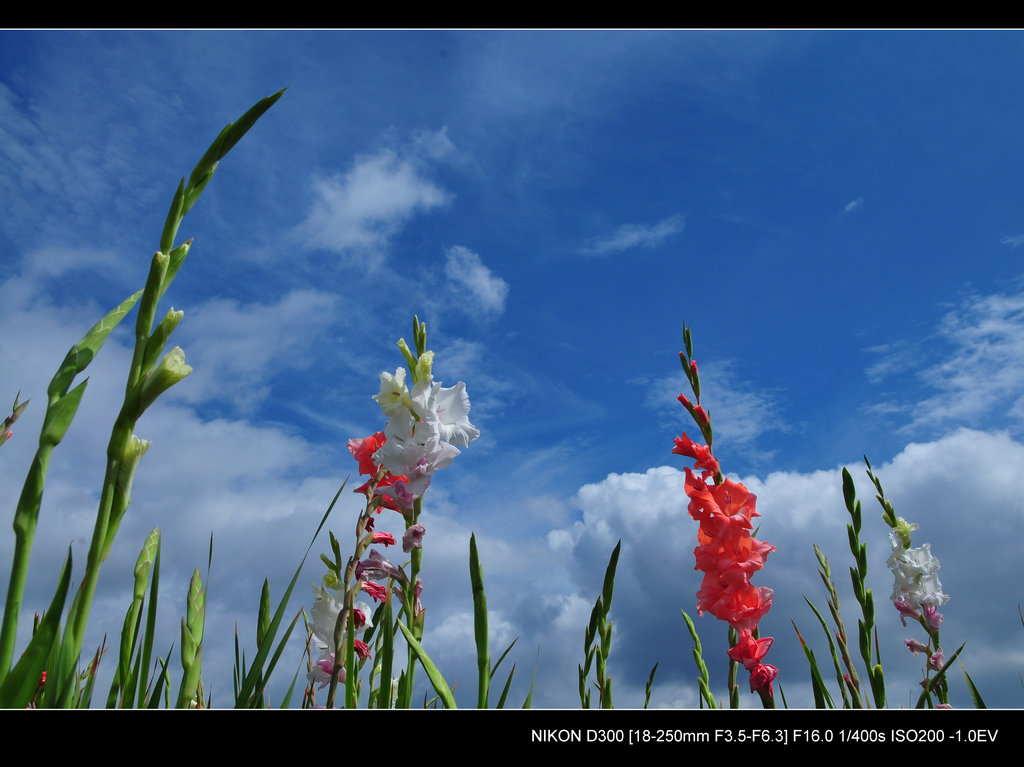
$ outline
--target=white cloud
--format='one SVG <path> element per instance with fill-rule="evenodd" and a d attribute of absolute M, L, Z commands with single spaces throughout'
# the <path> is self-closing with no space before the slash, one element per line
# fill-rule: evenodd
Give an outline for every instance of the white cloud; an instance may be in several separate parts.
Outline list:
<path fill-rule="evenodd" d="M 421 131 L 416 133 L 413 140 L 413 149 L 417 155 L 434 160 L 438 160 L 450 157 L 457 149 L 448 136 L 447 126 L 437 131 Z"/>
<path fill-rule="evenodd" d="M 755 390 L 752 385 L 739 376 L 734 361 L 711 361 L 700 365 L 702 392 L 701 402 L 711 416 L 716 444 L 729 444 L 732 448 L 749 453 L 763 434 L 770 431 L 789 431 L 789 425 L 780 414 L 775 392 L 763 389 Z M 682 417 L 691 436 L 698 431 L 676 398 L 680 392 L 692 399 L 685 377 L 680 373 L 648 383 L 644 381 L 635 381 L 647 386 L 648 390 L 645 401 L 649 407 L 662 411 L 670 409 Z"/>
<path fill-rule="evenodd" d="M 1013 593 L 995 594 L 991 585 L 1017 582 L 1024 540 L 1001 532 L 1019 530 L 1024 521 L 1024 505 L 1019 492 L 1019 467 L 1024 461 L 1024 446 L 1004 434 L 961 429 L 933 442 L 909 445 L 889 463 L 874 467 L 897 514 L 921 526 L 913 535 L 914 546 L 928 542 L 942 566 L 939 575 L 951 600 L 944 609 L 943 639 L 953 648 L 968 642 L 962 659 L 991 705 L 1016 705 L 1019 689 L 1005 665 L 989 661 L 1015 651 L 1020 629 Z M 701 575 L 692 568 L 697 525 L 687 513 L 682 471 L 660 466 L 642 473 L 615 474 L 580 488 L 577 499 L 583 518 L 570 527 L 553 530 L 547 538 L 584 602 L 594 603 L 611 546 L 623 540 L 611 616 L 619 632 L 612 645 L 629 648 L 613 658 L 611 669 L 623 698 L 642 701 L 643 683 L 652 663 L 660 661 L 653 705 L 680 698 L 679 686 L 694 675 L 687 638 L 678 610 L 685 609 L 696 622 L 716 691 L 725 685 L 716 673 L 724 655 L 725 627 L 710 616 L 698 617 L 694 608 Z M 790 621 L 794 620 L 820 659 L 829 653 L 817 622 L 802 598 L 804 594 L 827 615 L 823 587 L 817 575 L 812 543 L 818 544 L 830 560 L 847 626 L 854 632 L 859 608 L 851 593 L 847 571 L 850 560 L 840 469 L 806 473 L 773 472 L 763 477 L 739 477 L 757 497 L 759 536 L 777 547 L 752 582 L 775 589 L 774 606 L 761 624 L 762 634 L 776 638 L 768 662 L 778 665 L 790 706 L 811 706 L 810 691 L 800 686 L 809 671 Z M 888 604 L 893 581 L 885 563 L 891 549 L 873 490 L 860 464 L 850 465 L 864 510 L 861 538 L 868 548 L 869 575 L 891 704 L 916 690 L 922 663 L 903 648 L 903 638 L 915 635 L 913 626 L 901 627 L 896 611 Z M 953 705 L 970 705 L 963 684 L 952 684 Z M 995 557 L 992 536 L 1000 536 Z M 561 705 L 573 705 L 571 695 Z"/>
<path fill-rule="evenodd" d="M 635 224 L 622 225 L 609 236 L 592 238 L 580 251 L 588 255 L 606 255 L 637 248 L 651 248 L 659 245 L 672 235 L 683 231 L 685 225 L 684 216 L 677 214 L 651 225 Z"/>
<path fill-rule="evenodd" d="M 1002 244 L 1010 245 L 1013 249 L 1020 245 L 1024 244 L 1024 234 L 1020 234 L 1022 235 L 1008 236 L 1001 239 L 1000 242 Z"/>
<path fill-rule="evenodd" d="M 313 181 L 314 202 L 310 213 L 298 230 L 307 247 L 315 247 L 342 254 L 379 255 L 387 248 L 389 239 L 402 225 L 416 214 L 446 204 L 453 196 L 424 177 L 413 161 L 401 158 L 393 150 L 384 150 L 375 154 L 357 157 L 349 172 Z"/>
<path fill-rule="evenodd" d="M 983 416 L 993 415 L 1015 419 L 1018 424 L 1024 413 L 1024 325 L 1024 293 L 1011 295 L 975 296 L 944 316 L 937 330 L 943 349 L 941 362 L 919 369 L 918 378 L 939 394 L 901 406 L 912 418 L 909 428 L 959 421 L 972 422 Z M 898 346 L 895 355 L 869 369 L 869 375 L 878 380 L 886 372 L 905 369 L 911 365 L 900 361 L 900 351 Z"/>
<path fill-rule="evenodd" d="M 61 247 L 44 247 L 26 254 L 24 261 L 24 272 L 36 276 L 50 278 L 59 277 L 70 271 L 112 269 L 118 267 L 118 258 L 114 250 L 83 248 Z"/>
<path fill-rule="evenodd" d="M 864 196 L 860 196 L 846 204 L 843 209 L 842 214 L 847 214 L 852 212 L 860 208 L 864 203 Z"/>
<path fill-rule="evenodd" d="M 245 410 L 269 395 L 271 378 L 285 371 L 307 366 L 313 359 L 310 353 L 319 332 L 330 322 L 337 304 L 337 297 L 315 290 L 292 290 L 276 304 L 242 304 L 232 299 L 212 299 L 187 312 L 181 327 L 186 358 L 194 371 L 187 383 L 175 388 L 176 396 L 190 403 L 205 402 L 217 397 L 225 397 Z"/>
<path fill-rule="evenodd" d="M 498 314 L 503 311 L 509 288 L 508 284 L 484 265 L 477 254 L 462 246 L 453 246 L 446 251 L 445 274 L 449 281 L 449 287 L 456 303 L 469 303 L 467 308 L 489 314 Z"/>

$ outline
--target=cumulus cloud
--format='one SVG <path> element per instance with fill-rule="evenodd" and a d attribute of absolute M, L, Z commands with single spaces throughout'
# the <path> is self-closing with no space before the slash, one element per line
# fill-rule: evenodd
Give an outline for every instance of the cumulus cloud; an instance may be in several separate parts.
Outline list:
<path fill-rule="evenodd" d="M 453 196 L 425 177 L 412 160 L 402 158 L 393 150 L 383 150 L 375 154 L 357 157 L 350 171 L 313 181 L 313 208 L 298 230 L 307 247 L 318 248 L 341 254 L 377 255 L 386 250 L 390 238 L 415 214 L 446 204 Z M 431 145 L 432 151 L 440 151 L 436 139 Z"/>
<path fill-rule="evenodd" d="M 484 265 L 478 254 L 462 246 L 453 246 L 446 251 L 445 274 L 449 282 L 449 287 L 456 300 L 468 303 L 471 309 L 488 314 L 498 314 L 503 311 L 509 288 L 508 284 Z"/>
<path fill-rule="evenodd" d="M 592 238 L 580 251 L 586 255 L 601 256 L 638 248 L 651 248 L 659 245 L 672 235 L 683 231 L 685 223 L 683 216 L 676 214 L 653 224 L 629 224 L 621 226 L 608 236 Z"/>
<path fill-rule="evenodd" d="M 692 661 L 678 647 L 688 640 L 677 609 L 685 609 L 696 622 L 708 663 L 724 654 L 725 626 L 709 616 L 698 617 L 694 608 L 701 575 L 692 568 L 697 525 L 687 514 L 683 472 L 675 467 L 656 467 L 643 473 L 615 474 L 580 488 L 575 500 L 583 516 L 573 525 L 552 530 L 547 539 L 582 599 L 594 600 L 611 547 L 623 540 L 611 613 L 618 632 L 612 646 L 629 648 L 613 657 L 612 667 L 624 698 L 642 702 L 643 682 L 652 663 L 660 661 L 653 705 L 687 697 L 694 692 Z M 991 583 L 1016 582 L 1024 541 L 1003 538 L 998 557 L 990 557 L 992 531 L 1020 529 L 1024 516 L 1017 478 L 1024 447 L 1006 434 L 960 429 L 932 442 L 910 444 L 889 463 L 874 466 L 898 515 L 921 525 L 913 534 L 914 546 L 928 543 L 941 564 L 940 579 L 952 599 L 944 610 L 943 636 L 953 647 L 967 641 L 964 660 L 976 682 L 975 669 L 986 678 L 980 683 L 984 695 L 1014 706 L 1019 689 L 1005 673 L 1005 664 L 986 662 L 991 657 L 1009 658 L 1020 630 L 1013 595 L 977 600 L 971 594 L 991 594 Z M 763 635 L 776 637 L 769 661 L 778 666 L 790 706 L 812 706 L 811 692 L 800 684 L 807 674 L 806 660 L 792 629 L 792 618 L 820 657 L 829 650 L 803 595 L 828 614 L 811 544 L 818 544 L 830 560 L 847 626 L 855 625 L 858 609 L 845 574 L 850 558 L 840 468 L 803 473 L 781 471 L 762 476 L 735 477 L 757 495 L 759 537 L 778 547 L 752 582 L 775 589 L 774 606 L 761 625 Z M 903 628 L 888 601 L 894 580 L 885 563 L 891 547 L 862 464 L 850 465 L 864 510 L 861 540 L 868 546 L 869 586 L 873 591 L 890 700 L 900 691 L 916 689 L 922 663 L 903 648 L 903 639 L 914 634 L 912 627 Z M 969 704 L 962 684 L 953 689 L 954 705 Z"/>

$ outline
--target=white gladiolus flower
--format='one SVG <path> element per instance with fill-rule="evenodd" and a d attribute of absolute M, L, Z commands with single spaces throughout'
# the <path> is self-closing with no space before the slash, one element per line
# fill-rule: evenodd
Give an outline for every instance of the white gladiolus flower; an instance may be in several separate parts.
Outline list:
<path fill-rule="evenodd" d="M 887 562 L 895 577 L 892 599 L 898 601 L 904 600 L 914 607 L 928 605 L 941 606 L 949 600 L 949 596 L 942 593 L 942 586 L 936 573 L 940 566 L 939 561 L 930 553 L 930 543 L 916 548 L 904 548 L 897 536 L 890 534 L 893 545 L 893 551 Z"/>

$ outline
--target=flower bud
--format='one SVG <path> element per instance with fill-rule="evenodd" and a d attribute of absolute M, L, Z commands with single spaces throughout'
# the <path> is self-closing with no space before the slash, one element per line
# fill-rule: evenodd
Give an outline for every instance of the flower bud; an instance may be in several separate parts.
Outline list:
<path fill-rule="evenodd" d="M 140 439 L 133 433 L 126 444 L 119 463 L 116 484 L 126 497 L 130 498 L 131 489 L 133 478 L 140 460 L 152 444 L 151 441 Z"/>
<path fill-rule="evenodd" d="M 422 539 L 425 532 L 425 527 L 421 524 L 414 524 L 406 530 L 402 537 L 404 553 L 410 553 L 413 549 L 421 547 L 422 543 Z"/>
<path fill-rule="evenodd" d="M 404 338 L 400 338 L 397 344 L 405 359 L 409 369 L 413 376 L 414 384 L 417 379 L 415 378 L 416 363 L 416 358 L 410 350 L 407 343 Z"/>
<path fill-rule="evenodd" d="M 905 643 L 910 652 L 916 655 L 923 652 L 928 653 L 928 648 L 926 645 L 915 639 L 906 639 Z"/>
<path fill-rule="evenodd" d="M 903 517 L 897 517 L 895 527 L 893 528 L 895 533 L 899 538 L 901 544 L 904 549 L 909 549 L 911 546 L 911 540 L 910 533 L 915 530 L 919 529 L 918 525 L 914 523 L 908 523 Z"/>
<path fill-rule="evenodd" d="M 185 356 L 183 350 L 179 347 L 175 347 L 164 356 L 159 364 L 145 376 L 141 383 L 140 399 L 137 415 L 141 415 L 162 393 L 191 373 L 193 369 L 185 363 Z"/>
<path fill-rule="evenodd" d="M 429 380 L 432 376 L 432 363 L 434 356 L 434 352 L 427 350 L 417 359 L 413 376 L 414 382 Z"/>

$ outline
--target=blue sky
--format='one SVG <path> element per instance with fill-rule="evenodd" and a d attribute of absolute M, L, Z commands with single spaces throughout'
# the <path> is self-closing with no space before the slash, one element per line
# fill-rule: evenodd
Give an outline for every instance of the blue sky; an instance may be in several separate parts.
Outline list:
<path fill-rule="evenodd" d="M 378 374 L 402 363 L 394 341 L 410 336 L 413 313 L 426 322 L 438 381 L 466 381 L 480 438 L 434 480 L 425 500 L 426 645 L 445 673 L 471 695 L 475 678 L 467 553 L 470 532 L 477 533 L 488 590 L 493 648 L 518 638 L 513 699 L 522 700 L 540 647 L 536 704 L 573 707 L 583 633 L 611 549 L 624 540 L 612 616 L 616 626 L 611 665 L 619 705 L 639 705 L 650 666 L 659 661 L 652 706 L 697 706 L 690 642 L 678 609 L 696 614 L 695 524 L 686 513 L 681 458 L 670 449 L 689 419 L 674 397 L 687 386 L 678 361 L 684 319 L 690 325 L 722 469 L 757 493 L 762 536 L 778 547 L 753 582 L 775 588 L 775 606 L 761 624 L 790 705 L 809 704 L 808 673 L 790 619 L 826 652 L 802 593 L 823 606 L 811 543 L 830 555 L 853 624 L 840 470 L 847 465 L 858 480 L 891 704 L 912 704 L 922 664 L 902 646 L 911 635 L 888 605 L 887 538 L 860 461 L 867 452 L 899 514 L 920 525 L 914 544 L 931 542 L 946 593 L 944 649 L 968 642 L 961 658 L 990 705 L 1015 707 L 1023 700 L 1024 636 L 1017 613 L 1024 514 L 1017 479 L 1024 457 L 1024 204 L 1019 86 L 1024 38 L 1013 32 L 0 32 L 0 292 L 0 396 L 34 399 L 1 454 L 0 471 L 12 512 L 41 421 L 46 385 L 69 346 L 101 315 L 143 284 L 174 187 L 222 126 L 266 94 L 290 89 L 225 160 L 178 235 L 196 242 L 165 302 L 186 312 L 175 338 L 195 372 L 146 413 L 136 432 L 153 443 L 136 476 L 133 503 L 104 572 L 93 618 L 93 645 L 119 631 L 138 547 L 156 524 L 165 534 L 161 610 L 173 642 L 189 576 L 215 538 L 205 672 L 217 703 L 229 703 L 232 625 L 250 638 L 262 579 L 280 595 L 337 486 L 356 470 L 346 440 L 379 431 Z M 83 409 L 52 463 L 23 621 L 45 606 L 68 542 L 84 557 L 94 517 L 106 441 L 128 365 L 130 332 L 120 328 L 93 365 Z M 698 621 L 717 691 L 724 689 L 724 627 L 708 615 Z M 330 527 L 348 542 L 359 498 L 348 492 Z M 309 605 L 322 568 L 312 557 L 291 605 Z M 300 657 L 298 647 L 279 673 L 282 693 Z M 952 702 L 970 704 L 957 671 Z M 0 539 L 0 560 L 9 561 L 13 536 Z"/>

